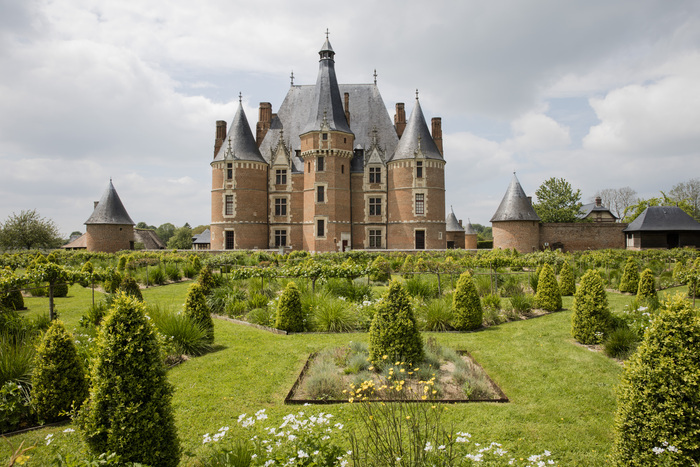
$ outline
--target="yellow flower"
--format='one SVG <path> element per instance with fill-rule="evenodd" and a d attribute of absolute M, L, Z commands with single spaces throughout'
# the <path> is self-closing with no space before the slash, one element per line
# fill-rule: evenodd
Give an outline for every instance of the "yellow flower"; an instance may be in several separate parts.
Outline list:
<path fill-rule="evenodd" d="M 428 396 L 425 395 L 421 396 L 422 401 L 423 400 L 425 400 L 428 398 L 426 397 Z"/>
<path fill-rule="evenodd" d="M 384 360 L 388 359 L 388 355 L 385 355 L 381 358 Z"/>
<path fill-rule="evenodd" d="M 409 414 L 407 417 L 406 415 L 406 419 L 409 420 L 411 418 Z"/>

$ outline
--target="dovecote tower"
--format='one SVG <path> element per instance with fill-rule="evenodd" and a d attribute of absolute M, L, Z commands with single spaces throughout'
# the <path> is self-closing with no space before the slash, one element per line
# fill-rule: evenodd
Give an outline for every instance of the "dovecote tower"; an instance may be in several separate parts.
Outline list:
<path fill-rule="evenodd" d="M 88 251 L 95 251 L 112 253 L 117 251 L 134 249 L 134 223 L 121 201 L 110 179 L 109 185 L 99 201 L 95 203 L 94 210 L 92 214 L 85 223 L 86 227 L 86 246 Z"/>
<path fill-rule="evenodd" d="M 531 199 L 526 195 L 514 172 L 512 180 L 496 212 L 491 220 L 493 231 L 493 247 L 502 249 L 511 248 L 523 253 L 528 253 L 539 249 L 539 229 L 540 219 L 533 209 Z"/>

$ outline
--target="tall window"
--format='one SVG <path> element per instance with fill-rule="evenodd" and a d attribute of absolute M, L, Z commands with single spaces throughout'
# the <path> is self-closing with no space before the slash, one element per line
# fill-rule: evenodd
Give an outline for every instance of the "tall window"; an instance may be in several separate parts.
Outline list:
<path fill-rule="evenodd" d="M 234 249 L 234 232 L 232 231 L 225 231 L 225 249 Z"/>
<path fill-rule="evenodd" d="M 275 180 L 275 184 L 280 185 L 286 185 L 287 183 L 287 170 L 285 169 L 277 169 L 276 171 Z"/>
<path fill-rule="evenodd" d="M 226 176 L 227 180 L 229 180 L 233 179 L 233 164 L 231 163 L 227 163 L 227 167 Z"/>
<path fill-rule="evenodd" d="M 325 202 L 325 187 L 322 185 L 318 186 L 317 187 L 317 202 L 321 203 L 324 202 Z"/>
<path fill-rule="evenodd" d="M 325 169 L 325 161 L 324 156 L 318 156 L 317 159 L 317 168 L 316 166 L 317 172 L 323 172 Z"/>
<path fill-rule="evenodd" d="M 372 216 L 377 216 L 381 215 L 381 198 L 369 198 L 369 215 Z"/>
<path fill-rule="evenodd" d="M 317 222 L 317 237 L 324 237 L 325 235 L 325 221 L 322 219 L 318 219 Z"/>
<path fill-rule="evenodd" d="M 381 243 L 381 230 L 375 230 L 371 229 L 370 231 L 369 229 L 369 248 L 382 248 Z"/>
<path fill-rule="evenodd" d="M 415 195 L 415 214 L 417 215 L 421 215 L 425 214 L 425 195 L 421 193 L 419 193 Z"/>
<path fill-rule="evenodd" d="M 369 183 L 381 183 L 381 168 L 379 167 L 370 167 L 369 170 Z"/>
<path fill-rule="evenodd" d="M 234 214 L 234 196 L 232 195 L 225 195 L 225 215 L 229 215 L 229 216 Z"/>
<path fill-rule="evenodd" d="M 287 214 L 287 199 L 285 198 L 276 198 L 275 201 L 275 216 L 286 216 Z"/>
<path fill-rule="evenodd" d="M 287 245 L 287 234 L 286 230 L 275 230 L 275 247 L 283 247 Z"/>
<path fill-rule="evenodd" d="M 416 164 L 416 178 L 423 178 L 423 162 L 421 161 L 417 161 Z"/>

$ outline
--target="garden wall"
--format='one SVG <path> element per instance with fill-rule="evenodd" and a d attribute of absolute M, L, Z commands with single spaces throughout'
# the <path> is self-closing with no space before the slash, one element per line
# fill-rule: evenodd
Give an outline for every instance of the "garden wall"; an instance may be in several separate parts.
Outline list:
<path fill-rule="evenodd" d="M 629 224 L 623 223 L 544 223 L 539 226 L 540 247 L 548 244 L 551 249 L 560 248 L 564 251 L 594 250 L 612 248 L 625 249 L 625 235 L 623 231 Z"/>

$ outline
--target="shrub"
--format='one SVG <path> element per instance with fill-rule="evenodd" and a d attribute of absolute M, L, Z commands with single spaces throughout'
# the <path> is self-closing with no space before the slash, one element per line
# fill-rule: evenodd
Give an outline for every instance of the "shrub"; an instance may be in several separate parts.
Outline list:
<path fill-rule="evenodd" d="M 387 259 L 380 255 L 375 258 L 375 260 L 371 263 L 372 271 L 370 275 L 370 280 L 378 282 L 387 282 L 390 278 L 390 264 Z"/>
<path fill-rule="evenodd" d="M 144 314 L 145 304 L 120 293 L 99 332 L 95 362 L 92 368 L 90 397 L 78 414 L 78 423 L 89 449 L 96 454 L 114 451 L 124 462 L 137 462 L 149 465 L 175 466 L 179 463 L 180 451 L 171 404 L 172 388 L 168 381 L 154 327 Z"/>
<path fill-rule="evenodd" d="M 348 303 L 343 300 L 325 296 L 324 299 L 317 301 L 311 312 L 310 318 L 313 331 L 330 332 L 347 332 L 351 331 L 355 328 L 356 318 Z"/>
<path fill-rule="evenodd" d="M 191 258 L 189 265 L 196 275 L 197 274 L 201 271 L 202 267 L 202 265 L 201 258 L 197 255 L 193 255 Z"/>
<path fill-rule="evenodd" d="M 463 272 L 457 282 L 456 288 L 453 296 L 454 326 L 456 330 L 465 331 L 476 329 L 482 325 L 483 315 L 482 306 L 473 281 L 469 272 Z"/>
<path fill-rule="evenodd" d="M 561 269 L 560 274 L 560 279 L 559 283 L 560 291 L 562 296 L 571 296 L 575 294 L 576 288 L 575 281 L 572 268 L 568 262 L 564 262 Z"/>
<path fill-rule="evenodd" d="M 43 422 L 53 422 L 65 417 L 72 408 L 79 408 L 88 395 L 88 388 L 83 366 L 71 337 L 61 321 L 55 320 L 44 335 L 36 354 L 32 379 L 32 397 L 39 420 Z"/>
<path fill-rule="evenodd" d="M 318 400 L 339 399 L 342 393 L 342 379 L 340 376 L 339 369 L 330 357 L 325 355 L 319 355 L 318 360 L 311 367 L 305 382 L 305 388 L 309 398 Z"/>
<path fill-rule="evenodd" d="M 109 307 L 105 301 L 100 301 L 94 305 L 90 305 L 86 313 L 81 317 L 80 322 L 80 326 L 87 328 L 94 327 L 98 326 L 101 323 L 109 308 Z"/>
<path fill-rule="evenodd" d="M 23 297 L 21 291 L 18 289 L 13 289 L 6 292 L 0 292 L 0 307 L 4 307 L 13 310 L 23 310 L 25 307 Z"/>
<path fill-rule="evenodd" d="M 410 300 L 407 292 L 397 280 L 391 280 L 388 290 L 379 304 L 374 318 L 370 327 L 370 340 L 369 347 L 371 360 L 380 361 L 384 355 L 393 360 L 400 360 L 412 363 L 421 361 L 423 354 L 423 341 L 417 326 Z"/>
<path fill-rule="evenodd" d="M 138 300 L 143 301 L 142 293 L 138 284 L 134 278 L 128 275 L 127 274 L 122 280 L 118 290 L 129 296 Z"/>
<path fill-rule="evenodd" d="M 257 309 L 250 310 L 246 316 L 246 320 L 252 324 L 256 324 L 262 326 L 272 327 L 275 325 L 275 321 L 276 313 L 269 308 L 255 308 Z"/>
<path fill-rule="evenodd" d="M 301 303 L 301 295 L 295 283 L 289 281 L 278 301 L 277 313 L 275 323 L 276 328 L 290 332 L 300 332 L 304 331 L 305 326 Z"/>
<path fill-rule="evenodd" d="M 440 293 L 438 288 L 437 279 L 430 276 L 427 277 L 419 274 L 415 274 L 405 281 L 405 289 L 410 296 L 425 299 L 429 299 L 438 297 Z"/>
<path fill-rule="evenodd" d="M 19 328 L 19 323 L 14 323 L 15 329 L 9 329 L 5 328 L 0 331 L 0 385 L 4 385 L 6 382 L 11 381 L 25 385 L 30 387 L 31 381 L 31 375 L 35 353 L 35 335 L 31 330 L 23 328 Z"/>
<path fill-rule="evenodd" d="M 700 455 L 700 412 L 697 408 L 700 401 L 700 319 L 690 303 L 677 295 L 663 304 L 663 308 L 648 329 L 639 348 L 625 367 L 618 390 L 618 406 L 614 428 L 613 464 L 620 466 L 635 466 L 658 465 L 657 455 L 653 450 L 667 444 L 678 449 L 676 453 L 668 449 L 669 465 L 697 465 Z"/>
<path fill-rule="evenodd" d="M 176 282 L 182 279 L 182 274 L 179 267 L 177 263 L 167 263 L 165 267 L 165 273 L 169 280 Z"/>
<path fill-rule="evenodd" d="M 537 286 L 536 299 L 538 307 L 547 311 L 556 311 L 562 308 L 562 299 L 558 284 L 552 268 L 547 262 L 542 267 L 539 277 Z"/>
<path fill-rule="evenodd" d="M 479 296 L 482 297 L 490 294 L 492 290 L 491 277 L 490 275 L 481 274 L 476 276 L 472 278 Z"/>
<path fill-rule="evenodd" d="M 168 345 L 176 356 L 186 355 L 193 356 L 203 355 L 211 350 L 211 342 L 208 329 L 203 326 L 189 315 L 182 313 L 173 313 L 168 310 L 161 309 L 157 307 L 148 307 L 147 313 L 152 319 L 160 334 L 167 338 Z"/>
<path fill-rule="evenodd" d="M 452 296 L 445 296 L 440 298 L 434 299 L 428 302 L 424 308 L 422 313 L 423 321 L 423 329 L 429 331 L 447 331 L 453 329 L 452 323 L 454 319 L 454 314 L 452 306 Z"/>
<path fill-rule="evenodd" d="M 69 287 L 68 283 L 64 282 L 60 282 L 53 285 L 53 294 L 54 298 L 67 297 L 69 289 Z"/>
<path fill-rule="evenodd" d="M 257 292 L 251 294 L 249 299 L 247 301 L 247 305 L 249 309 L 259 308 L 263 308 L 267 306 L 269 299 L 266 295 Z"/>
<path fill-rule="evenodd" d="M 214 340 L 214 325 L 210 311 L 207 305 L 206 298 L 201 285 L 197 283 L 193 283 L 189 287 L 185 302 L 184 309 L 185 314 L 188 316 L 206 331 L 208 343 L 212 343 Z"/>
<path fill-rule="evenodd" d="M 579 288 L 574 297 L 573 304 L 571 335 L 578 341 L 584 344 L 597 344 L 601 343 L 604 335 L 610 325 L 611 320 L 606 293 L 603 287 L 603 283 L 597 270 L 589 270 L 582 277 Z"/>
<path fill-rule="evenodd" d="M 103 286 L 106 293 L 115 293 L 118 289 L 118 288 L 121 283 L 122 279 L 122 275 L 118 271 L 114 270 L 108 270 L 103 281 Z"/>
<path fill-rule="evenodd" d="M 645 269 L 640 276 L 639 281 L 637 292 L 637 299 L 644 300 L 657 301 L 657 294 L 655 286 L 654 277 L 653 272 L 649 269 Z"/>
<path fill-rule="evenodd" d="M 534 294 L 536 294 L 538 288 L 539 278 L 542 266 L 538 266 L 535 271 L 534 274 L 530 274 L 529 276 L 529 280 L 530 286 L 531 287 Z"/>
<path fill-rule="evenodd" d="M 4 433 L 24 428 L 35 424 L 35 413 L 32 406 L 27 388 L 16 382 L 12 381 L 6 381 L 0 388 L 0 413 L 3 415 L 0 418 L 0 433 Z"/>
<path fill-rule="evenodd" d="M 501 297 L 496 294 L 489 294 L 482 298 L 482 308 L 497 312 L 500 312 L 501 308 Z"/>
<path fill-rule="evenodd" d="M 207 265 L 200 270 L 197 282 L 202 286 L 202 289 L 205 295 L 208 295 L 213 288 L 215 287 L 216 283 L 211 270 Z"/>
<path fill-rule="evenodd" d="M 613 358 L 626 359 L 633 353 L 637 346 L 638 340 L 636 333 L 627 326 L 618 327 L 613 330 L 607 335 L 603 344 L 605 354 Z"/>
<path fill-rule="evenodd" d="M 528 294 L 518 294 L 520 295 L 515 295 L 510 298 L 511 305 L 512 309 L 520 313 L 527 313 L 531 311 L 533 304 L 533 296 Z"/>
<path fill-rule="evenodd" d="M 629 257 L 626 263 L 624 270 L 623 275 L 620 281 L 619 287 L 619 291 L 621 292 L 636 293 L 638 285 L 640 276 L 639 275 L 638 266 L 635 260 L 631 257 Z"/>

